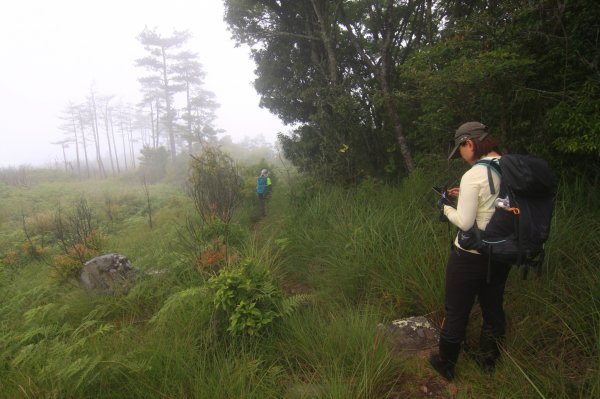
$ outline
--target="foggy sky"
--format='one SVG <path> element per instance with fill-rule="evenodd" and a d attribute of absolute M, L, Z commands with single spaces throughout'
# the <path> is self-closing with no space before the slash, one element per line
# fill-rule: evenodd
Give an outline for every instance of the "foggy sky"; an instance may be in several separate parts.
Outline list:
<path fill-rule="evenodd" d="M 134 66 L 134 60 L 144 55 L 144 50 L 135 37 L 146 27 L 158 27 L 161 34 L 170 35 L 173 30 L 189 30 L 193 36 L 186 47 L 197 53 L 206 73 L 205 88 L 214 92 L 221 106 L 217 113 L 216 127 L 224 129 L 236 141 L 262 134 L 269 141 L 274 142 L 277 133 L 286 129 L 277 118 L 258 106 L 259 98 L 252 86 L 254 65 L 246 48 L 235 48 L 223 19 L 222 0 L 106 0 L 102 1 L 78 0 L 18 0 L 4 3 L 0 15 L 0 125 L 0 166 L 39 165 L 63 161 L 60 146 L 49 144 L 63 139 L 64 133 L 57 128 L 61 123 L 58 117 L 69 101 L 76 103 L 83 102 L 93 84 L 98 94 L 115 96 L 115 103 L 119 101 L 137 103 L 140 99 L 138 78 L 147 72 Z"/>

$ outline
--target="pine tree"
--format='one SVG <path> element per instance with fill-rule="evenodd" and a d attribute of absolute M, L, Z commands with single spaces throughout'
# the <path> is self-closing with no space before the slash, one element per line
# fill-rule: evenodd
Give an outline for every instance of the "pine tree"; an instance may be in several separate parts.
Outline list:
<path fill-rule="evenodd" d="M 153 30 L 146 28 L 138 35 L 138 39 L 148 54 L 136 60 L 136 66 L 145 68 L 149 73 L 149 75 L 139 79 L 146 99 L 151 98 L 160 93 L 160 101 L 164 107 L 162 118 L 168 137 L 171 159 L 175 161 L 176 147 L 174 124 L 175 114 L 173 104 L 174 95 L 183 90 L 182 84 L 177 84 L 175 67 L 178 50 L 190 37 L 189 31 L 174 31 L 171 36 L 162 36 L 155 27 Z M 157 108 L 156 118 L 158 119 L 160 114 Z"/>

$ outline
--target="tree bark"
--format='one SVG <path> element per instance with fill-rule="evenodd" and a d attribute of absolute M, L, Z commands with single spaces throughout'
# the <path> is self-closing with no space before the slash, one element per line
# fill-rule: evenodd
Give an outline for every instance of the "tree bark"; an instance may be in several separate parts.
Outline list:
<path fill-rule="evenodd" d="M 100 150 L 100 145 L 98 124 L 97 115 L 97 111 L 95 95 L 92 89 L 90 100 L 90 112 L 92 120 L 92 127 L 94 140 L 95 144 L 96 154 L 96 158 L 99 170 L 102 177 L 106 177 L 106 172 L 103 164 L 101 155 Z"/>
<path fill-rule="evenodd" d="M 193 149 L 192 138 L 193 137 L 192 132 L 192 114 L 190 98 L 190 86 L 189 82 L 186 82 L 186 96 L 187 108 L 188 116 L 187 114 L 188 142 L 188 149 L 189 153 L 192 153 Z"/>
<path fill-rule="evenodd" d="M 391 19 L 391 15 L 393 4 L 392 0 L 386 1 L 385 20 L 385 25 L 382 29 L 382 42 L 380 46 L 380 60 L 378 65 L 370 56 L 361 44 L 351 25 L 346 24 L 347 31 L 351 36 L 353 44 L 362 59 L 378 78 L 384 104 L 385 110 L 392 125 L 391 127 L 395 135 L 399 150 L 407 170 L 410 174 L 416 167 L 403 131 L 403 126 L 399 115 L 394 104 L 392 91 L 389 80 L 393 61 L 391 55 L 393 43 L 393 35 L 394 29 L 401 29 L 403 37 L 406 27 L 406 22 L 402 28 L 396 26 Z"/>
<path fill-rule="evenodd" d="M 381 54 L 380 81 L 382 93 L 384 100 L 384 104 L 392 123 L 392 127 L 398 143 L 400 152 L 404 160 L 407 171 L 411 173 L 415 167 L 413 159 L 409 149 L 407 141 L 404 135 L 402 123 L 393 101 L 393 93 L 390 84 L 392 61 L 390 54 L 392 50 L 393 42 L 392 18 L 390 17 L 393 7 L 393 0 L 388 0 L 385 12 L 385 25 L 383 33 L 383 42 Z M 401 32 L 403 38 L 406 27 L 406 22 Z"/>
<path fill-rule="evenodd" d="M 111 167 L 112 174 L 115 175 L 115 169 L 113 156 L 112 152 L 112 148 L 110 135 L 110 131 L 108 115 L 108 100 L 105 105 L 104 114 L 105 131 L 108 148 L 109 156 Z"/>
<path fill-rule="evenodd" d="M 132 159 L 132 168 L 134 169 L 136 168 L 135 155 L 134 142 L 133 138 L 133 134 L 132 119 L 133 115 L 130 114 L 128 117 L 128 130 L 127 128 L 129 142 L 131 159 Z"/>
<path fill-rule="evenodd" d="M 114 125 L 112 119 L 111 112 L 112 111 L 108 110 L 108 121 L 110 128 L 113 146 L 113 150 L 115 158 L 117 173 L 120 173 L 120 166 L 118 157 L 117 144 L 114 133 Z"/>
<path fill-rule="evenodd" d="M 172 114 L 170 93 L 170 89 L 167 71 L 167 64 L 165 46 L 161 47 L 162 57 L 163 65 L 162 63 L 163 71 L 163 85 L 165 100 L 166 114 L 165 112 L 166 118 L 165 122 L 167 129 L 168 136 L 172 163 L 175 163 L 176 150 L 174 133 L 172 123 Z"/>
<path fill-rule="evenodd" d="M 80 159 L 79 146 L 76 120 L 74 107 L 71 104 L 70 108 L 71 120 L 72 125 L 75 144 L 76 155 L 77 169 L 77 173 L 78 177 L 81 177 L 81 168 Z"/>
<path fill-rule="evenodd" d="M 332 17 L 336 23 L 332 24 L 325 20 L 325 13 L 319 8 L 322 3 L 317 4 L 316 0 L 311 0 L 312 5 L 319 24 L 319 35 L 323 43 L 327 57 L 328 67 L 328 77 L 331 84 L 336 85 L 338 82 L 338 65 L 333 44 L 333 40 L 332 36 L 334 32 L 335 26 L 337 26 L 337 10 L 339 6 L 339 2 L 336 2 L 336 10 Z"/>
<path fill-rule="evenodd" d="M 87 150 L 87 142 L 85 134 L 85 125 L 84 120 L 81 109 L 78 110 L 78 115 L 79 123 L 82 134 L 82 143 L 85 161 L 86 169 L 86 175 L 88 179 L 90 176 L 89 160 Z"/>

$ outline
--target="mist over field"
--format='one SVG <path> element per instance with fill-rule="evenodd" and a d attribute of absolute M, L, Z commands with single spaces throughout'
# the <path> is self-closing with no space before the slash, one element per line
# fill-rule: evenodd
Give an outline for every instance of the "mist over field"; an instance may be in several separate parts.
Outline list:
<path fill-rule="evenodd" d="M 229 135 L 235 142 L 260 136 L 274 144 L 277 133 L 286 130 L 278 118 L 259 106 L 259 99 L 253 87 L 254 75 L 248 47 L 236 47 L 224 23 L 222 2 L 178 0 L 167 3 L 160 1 L 106 1 L 101 4 L 88 1 L 62 0 L 51 2 L 33 0 L 6 4 L 0 17 L 0 43 L 6 54 L 0 67 L 0 134 L 4 141 L 0 148 L 0 166 L 41 165 L 60 167 L 64 165 L 63 142 L 67 141 L 65 150 L 68 163 L 76 163 L 76 151 L 72 133 L 64 129 L 64 114 L 69 105 L 86 103 L 92 91 L 98 96 L 110 97 L 110 108 L 128 107 L 135 110 L 144 97 L 138 79 L 146 75 L 143 69 L 135 66 L 135 60 L 144 56 L 144 49 L 137 37 L 147 27 L 167 37 L 175 31 L 189 31 L 190 37 L 185 47 L 196 54 L 205 74 L 203 88 L 215 94 L 214 100 L 219 106 L 215 111 L 214 125 L 220 136 Z M 100 142 L 102 155 L 108 157 L 108 146 L 105 138 Z M 144 143 L 136 136 L 136 157 Z M 113 111 L 112 122 L 116 124 L 117 111 Z M 90 131 L 88 139 L 91 152 L 93 146 Z M 99 131 L 105 129 L 100 122 Z M 83 152 L 80 138 L 79 149 Z"/>

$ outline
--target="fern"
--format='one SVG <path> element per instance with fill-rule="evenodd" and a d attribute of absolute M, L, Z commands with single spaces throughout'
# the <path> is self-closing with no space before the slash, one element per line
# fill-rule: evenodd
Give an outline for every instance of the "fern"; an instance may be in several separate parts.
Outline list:
<path fill-rule="evenodd" d="M 23 314 L 24 320 L 26 324 L 38 323 L 46 321 L 49 319 L 56 320 L 56 311 L 59 306 L 54 303 L 48 303 L 43 305 L 38 306 L 27 311 Z"/>
<path fill-rule="evenodd" d="M 92 356 L 84 355 L 74 359 L 73 358 L 65 368 L 63 362 L 57 363 L 51 363 L 41 374 L 41 378 L 48 379 L 57 378 L 66 381 L 76 381 L 71 389 L 76 390 L 80 388 L 84 383 L 89 384 L 93 383 L 94 376 L 100 374 L 97 372 L 102 360 L 102 356 L 100 355 Z"/>
<path fill-rule="evenodd" d="M 300 294 L 288 297 L 283 299 L 279 307 L 279 311 L 283 317 L 288 317 L 292 315 L 300 306 L 313 301 L 314 297 L 308 294 Z"/>
<path fill-rule="evenodd" d="M 181 313 L 182 309 L 189 308 L 193 308 L 194 304 L 197 304 L 200 298 L 207 295 L 208 291 L 205 287 L 191 287 L 171 295 L 165 302 L 159 311 L 150 319 L 150 323 L 159 324 L 168 323 L 175 313 L 176 314 Z"/>
<path fill-rule="evenodd" d="M 85 333 L 86 332 L 92 327 L 93 327 L 100 323 L 99 321 L 95 320 L 86 320 L 81 324 L 73 331 L 72 336 L 75 339 L 83 337 Z"/>
<path fill-rule="evenodd" d="M 58 337 L 63 337 L 70 333 L 71 329 L 69 325 L 50 324 L 36 327 L 25 331 L 20 337 L 19 342 L 18 340 L 19 345 L 25 345 L 37 343 L 45 340 L 54 339 Z"/>
<path fill-rule="evenodd" d="M 12 367 L 17 368 L 26 364 L 31 363 L 32 358 L 33 358 L 39 353 L 39 349 L 37 344 L 29 344 L 24 346 L 19 350 L 17 355 L 12 359 L 11 364 Z"/>

